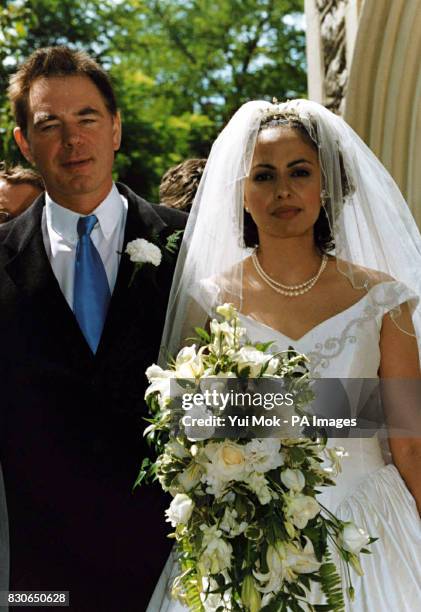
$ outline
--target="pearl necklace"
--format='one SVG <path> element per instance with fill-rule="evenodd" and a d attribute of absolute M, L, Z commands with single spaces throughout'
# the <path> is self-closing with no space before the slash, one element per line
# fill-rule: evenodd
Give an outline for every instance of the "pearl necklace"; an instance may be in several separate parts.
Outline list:
<path fill-rule="evenodd" d="M 288 297 L 293 297 L 302 295 L 311 290 L 318 281 L 326 266 L 328 261 L 328 256 L 324 253 L 318 272 L 310 279 L 298 285 L 284 285 L 271 278 L 262 268 L 259 262 L 256 251 L 254 251 L 252 255 L 252 261 L 256 271 L 262 280 L 274 290 L 278 293 Z"/>

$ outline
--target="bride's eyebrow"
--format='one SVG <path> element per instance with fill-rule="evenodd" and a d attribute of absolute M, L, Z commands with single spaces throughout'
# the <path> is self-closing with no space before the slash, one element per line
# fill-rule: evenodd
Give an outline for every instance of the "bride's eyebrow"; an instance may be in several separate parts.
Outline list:
<path fill-rule="evenodd" d="M 275 168 L 276 167 L 270 164 L 264 163 L 259 163 L 261 164 L 256 164 L 253 168 L 253 169 L 258 168 L 263 168 L 270 169 L 274 170 Z"/>
<path fill-rule="evenodd" d="M 287 164 L 287 168 L 289 168 L 301 163 L 307 163 L 311 165 L 313 165 L 311 161 L 304 158 L 299 158 L 301 159 L 294 160 L 290 162 Z M 274 170 L 277 168 L 273 165 L 268 163 L 260 163 L 255 165 L 252 169 L 261 168 L 262 168 Z"/>
<path fill-rule="evenodd" d="M 312 162 L 311 161 L 304 158 L 300 158 L 302 159 L 295 160 L 287 164 L 288 169 L 289 168 L 301 163 L 305 163 L 312 164 Z"/>

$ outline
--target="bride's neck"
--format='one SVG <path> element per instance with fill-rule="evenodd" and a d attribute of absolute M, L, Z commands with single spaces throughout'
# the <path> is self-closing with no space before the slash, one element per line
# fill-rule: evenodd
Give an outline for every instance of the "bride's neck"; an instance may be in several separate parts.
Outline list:
<path fill-rule="evenodd" d="M 306 280 L 317 272 L 321 262 L 321 256 L 319 251 L 314 242 L 313 236 L 302 236 L 291 238 L 281 238 L 270 236 L 261 236 L 259 246 L 257 250 L 259 261 L 265 272 L 270 275 L 273 279 L 286 284 L 295 284 Z"/>

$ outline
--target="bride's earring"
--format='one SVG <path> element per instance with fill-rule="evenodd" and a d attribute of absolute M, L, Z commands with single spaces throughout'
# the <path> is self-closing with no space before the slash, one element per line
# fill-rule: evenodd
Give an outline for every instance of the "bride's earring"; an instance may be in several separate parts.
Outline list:
<path fill-rule="evenodd" d="M 328 192 L 324 189 L 323 188 L 320 195 L 320 199 L 322 207 L 325 207 L 327 203 L 328 199 Z"/>

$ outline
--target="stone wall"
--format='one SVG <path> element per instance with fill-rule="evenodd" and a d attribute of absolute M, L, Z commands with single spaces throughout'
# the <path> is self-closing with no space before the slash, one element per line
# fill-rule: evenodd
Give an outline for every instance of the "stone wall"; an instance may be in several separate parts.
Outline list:
<path fill-rule="evenodd" d="M 346 21 L 345 17 L 347 0 L 316 0 L 316 6 L 319 13 L 320 25 L 320 35 L 323 54 L 324 89 L 324 105 L 332 111 L 342 113 L 343 109 L 347 80 L 346 35 L 345 37 Z"/>
<path fill-rule="evenodd" d="M 307 21 L 307 54 L 309 66 L 309 90 L 310 98 L 320 102 L 334 112 L 342 114 L 344 109 L 349 70 L 358 22 L 358 17 L 361 6 L 361 0 L 305 0 L 305 6 Z"/>

